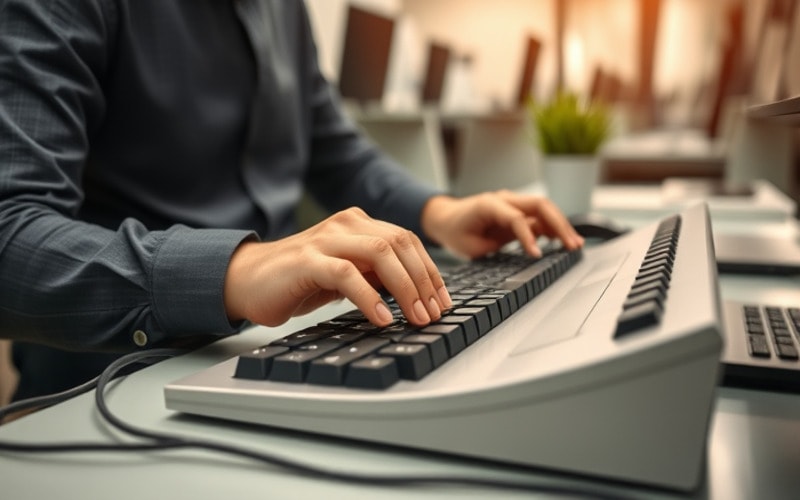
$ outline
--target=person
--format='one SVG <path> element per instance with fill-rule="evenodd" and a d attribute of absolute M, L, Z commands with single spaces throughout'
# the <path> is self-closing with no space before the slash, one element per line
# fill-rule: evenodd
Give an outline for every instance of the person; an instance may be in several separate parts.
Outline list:
<path fill-rule="evenodd" d="M 342 111 L 336 95 L 319 70 L 310 24 L 303 0 L 0 0 L 0 336 L 14 340 L 14 361 L 21 375 L 16 399 L 64 389 L 96 375 L 121 352 L 157 346 L 192 344 L 199 339 L 233 334 L 253 323 L 273 326 L 339 298 L 349 299 L 377 326 L 392 321 L 378 288 L 391 293 L 410 323 L 421 326 L 437 319 L 451 303 L 441 275 L 424 246 L 435 244 L 470 258 L 488 253 L 517 238 L 532 255 L 537 255 L 536 236 L 559 238 L 568 249 L 583 243 L 558 209 L 546 199 L 502 191 L 457 199 L 416 181 L 360 133 Z M 292 213 L 305 189 L 334 215 L 298 233 Z"/>

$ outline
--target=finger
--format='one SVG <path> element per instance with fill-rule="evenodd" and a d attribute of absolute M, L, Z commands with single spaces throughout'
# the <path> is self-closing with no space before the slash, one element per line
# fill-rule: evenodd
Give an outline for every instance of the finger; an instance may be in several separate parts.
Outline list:
<path fill-rule="evenodd" d="M 520 195 L 509 191 L 505 191 L 498 194 L 509 203 L 526 213 L 537 217 L 543 229 L 543 234 L 555 237 L 561 240 L 568 249 L 574 249 L 583 245 L 584 241 L 558 207 L 548 199 L 540 197 Z"/>
<path fill-rule="evenodd" d="M 436 265 L 419 238 L 413 234 L 413 240 L 418 252 L 429 275 L 434 289 L 435 289 L 439 304 L 442 309 L 447 309 L 452 307 L 452 300 L 447 290 L 446 285 Z"/>
<path fill-rule="evenodd" d="M 403 232 L 393 234 L 392 245 L 401 261 L 417 284 L 420 295 L 427 306 L 432 319 L 439 319 L 442 310 L 452 306 L 452 301 L 449 296 L 443 279 L 438 269 L 419 238 L 412 231 L 400 230 Z M 396 226 L 385 223 L 389 226 L 387 230 L 396 231 Z"/>
<path fill-rule="evenodd" d="M 556 237 L 562 241 L 567 249 L 572 250 L 579 248 L 584 244 L 583 238 L 576 232 L 574 228 L 556 205 L 549 200 L 543 199 L 541 202 L 540 211 L 542 222 L 553 231 Z"/>
<path fill-rule="evenodd" d="M 402 297 L 395 296 L 407 317 L 411 320 L 416 316 L 416 324 L 426 324 L 432 319 L 440 319 L 442 310 L 450 307 L 452 303 L 440 273 L 419 239 L 414 233 L 387 222 L 372 219 L 361 209 L 349 209 L 340 213 L 335 222 L 343 225 L 345 233 L 377 236 L 389 243 L 417 289 L 420 303 L 412 302 L 413 315 L 408 309 L 408 303 L 403 303 Z M 380 253 L 384 252 L 383 243 L 376 241 L 364 243 L 375 252 Z M 421 309 L 427 310 L 427 317 L 423 314 Z M 388 290 L 394 295 L 394 290 Z"/>
<path fill-rule="evenodd" d="M 343 235 L 324 242 L 324 251 L 327 255 L 353 262 L 354 267 L 362 274 L 373 273 L 388 292 L 393 296 L 408 320 L 416 325 L 424 325 L 441 316 L 441 308 L 436 304 L 436 313 L 433 318 L 425 302 L 429 302 L 434 289 L 426 272 L 423 279 L 426 283 L 420 284 L 414 280 L 411 273 L 393 247 L 387 240 L 379 236 L 355 235 Z M 425 290 L 425 295 L 420 294 L 420 289 Z M 367 283 L 367 279 L 362 276 L 362 280 Z"/>
<path fill-rule="evenodd" d="M 308 267 L 310 284 L 307 288 L 314 288 L 336 292 L 347 298 L 374 324 L 381 326 L 389 325 L 394 319 L 388 307 L 377 292 L 364 277 L 353 262 L 346 259 L 327 256 L 323 256 L 310 263 Z"/>
<path fill-rule="evenodd" d="M 536 241 L 536 237 L 525 213 L 521 210 L 499 197 L 492 197 L 490 210 L 495 223 L 502 228 L 508 228 L 518 240 L 527 253 L 536 257 L 541 257 L 542 254 Z"/>

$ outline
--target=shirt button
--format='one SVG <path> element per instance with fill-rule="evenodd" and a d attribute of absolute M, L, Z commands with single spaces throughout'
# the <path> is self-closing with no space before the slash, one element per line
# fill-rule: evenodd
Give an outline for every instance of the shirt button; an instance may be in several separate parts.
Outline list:
<path fill-rule="evenodd" d="M 148 338 L 145 332 L 141 330 L 136 330 L 133 334 L 133 340 L 136 345 L 142 347 L 146 345 L 148 341 Z"/>

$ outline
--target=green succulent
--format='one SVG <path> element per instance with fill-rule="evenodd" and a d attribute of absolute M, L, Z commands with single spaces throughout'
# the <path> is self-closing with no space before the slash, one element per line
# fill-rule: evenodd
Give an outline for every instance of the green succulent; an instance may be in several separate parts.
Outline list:
<path fill-rule="evenodd" d="M 578 155 L 595 154 L 610 135 L 610 115 L 608 109 L 603 105 L 596 103 L 583 105 L 577 95 L 570 92 L 563 91 L 556 94 L 553 99 L 545 103 L 539 103 L 530 98 L 527 104 L 528 111 L 536 131 L 538 145 L 542 153 L 546 155 L 569 154 Z"/>

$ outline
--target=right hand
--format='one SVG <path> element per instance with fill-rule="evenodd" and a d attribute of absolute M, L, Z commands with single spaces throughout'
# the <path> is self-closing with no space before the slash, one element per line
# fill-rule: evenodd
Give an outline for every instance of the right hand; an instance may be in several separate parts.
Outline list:
<path fill-rule="evenodd" d="M 394 320 L 377 290 L 383 287 L 393 296 L 410 323 L 424 325 L 439 319 L 442 311 L 452 305 L 441 275 L 417 236 L 409 231 L 389 223 L 372 219 L 361 209 L 351 208 L 335 214 L 303 232 L 272 242 L 245 242 L 235 250 L 227 271 L 224 289 L 225 308 L 231 321 L 246 319 L 261 325 L 278 326 L 294 316 L 304 314 L 337 299 L 346 298 L 353 302 L 371 322 L 379 326 L 389 325 Z"/>

